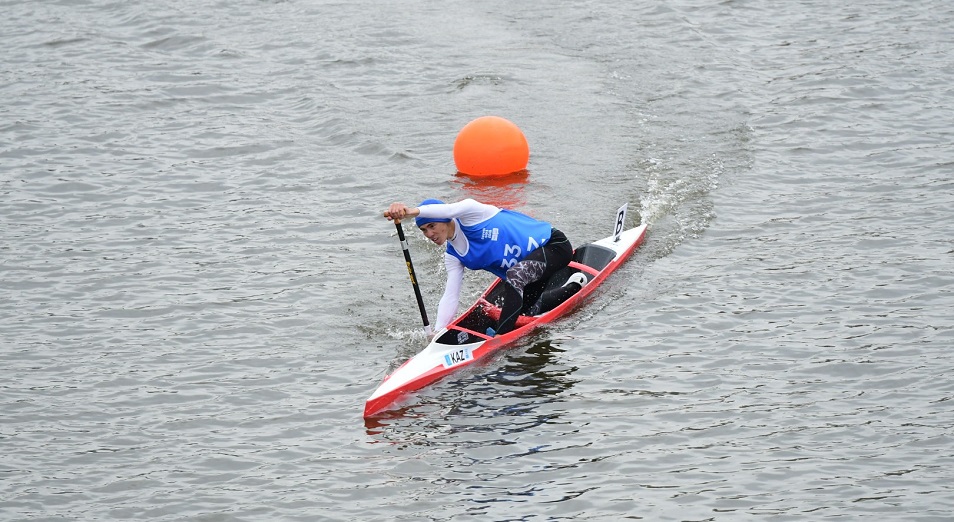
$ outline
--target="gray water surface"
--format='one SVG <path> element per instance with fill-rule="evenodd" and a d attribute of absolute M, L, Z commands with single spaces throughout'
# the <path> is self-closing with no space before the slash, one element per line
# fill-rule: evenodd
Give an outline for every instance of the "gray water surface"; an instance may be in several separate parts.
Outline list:
<path fill-rule="evenodd" d="M 949 520 L 954 509 L 954 294 L 954 135 L 954 7 L 943 1 L 788 2 L 679 0 L 672 2 L 330 2 L 321 0 L 139 3 L 94 1 L 0 2 L 0 129 L 0 519 L 12 520 L 448 520 L 469 514 L 480 520 L 691 520 L 794 519 Z M 364 422 L 363 403 L 387 372 L 426 344 L 393 226 L 379 216 L 390 201 L 416 202 L 427 197 L 481 199 L 548 219 L 579 244 L 609 235 L 615 208 L 628 201 L 632 223 L 649 222 L 647 241 L 583 308 L 480 365 L 416 394 L 397 415 Z M 491 113 L 520 125 L 532 148 L 528 175 L 490 183 L 456 175 L 451 154 L 455 134 L 470 120 Z M 409 227 L 412 254 L 432 318 L 443 287 L 441 252 Z M 473 300 L 490 278 L 470 273 L 461 302 Z"/>

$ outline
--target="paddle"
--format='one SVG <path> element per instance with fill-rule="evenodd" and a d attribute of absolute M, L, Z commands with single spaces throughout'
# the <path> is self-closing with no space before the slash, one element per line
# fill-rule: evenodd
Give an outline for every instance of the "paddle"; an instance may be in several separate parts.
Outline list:
<path fill-rule="evenodd" d="M 409 245 L 406 239 L 400 220 L 395 219 L 394 222 L 403 251 L 409 276 L 413 287 L 421 315 L 425 331 L 428 336 L 431 336 L 433 332 L 428 320 L 426 310 L 413 266 L 409 250 Z"/>

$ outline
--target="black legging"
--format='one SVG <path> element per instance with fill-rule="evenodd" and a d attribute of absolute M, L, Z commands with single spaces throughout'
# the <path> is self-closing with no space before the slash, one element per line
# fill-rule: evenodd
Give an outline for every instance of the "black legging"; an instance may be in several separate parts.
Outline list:
<path fill-rule="evenodd" d="M 504 288 L 504 301 L 501 307 L 501 314 L 495 331 L 499 335 L 513 330 L 517 319 L 524 307 L 524 295 L 532 295 L 536 301 L 547 281 L 558 271 L 568 265 L 572 258 L 573 249 L 565 234 L 553 227 L 550 239 L 547 244 L 534 250 L 508 270 Z"/>

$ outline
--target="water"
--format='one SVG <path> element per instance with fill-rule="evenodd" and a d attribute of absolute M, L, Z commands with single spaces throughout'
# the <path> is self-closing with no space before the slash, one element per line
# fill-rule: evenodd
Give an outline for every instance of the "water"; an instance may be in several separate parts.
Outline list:
<path fill-rule="evenodd" d="M 64 1 L 2 3 L 0 81 L 0 291 L 0 372 L 0 519 L 9 520 L 443 520 L 469 514 L 483 520 L 677 520 L 802 519 L 947 520 L 954 509 L 953 316 L 954 250 L 949 222 L 954 201 L 954 69 L 950 62 L 954 8 L 942 1 L 789 2 L 483 3 L 272 1 L 138 3 Z M 646 243 L 585 308 L 480 366 L 420 393 L 397 417 L 364 422 L 362 404 L 388 370 L 422 347 L 424 339 L 393 229 L 378 213 L 393 200 L 413 201 L 476 197 L 548 218 L 578 243 L 607 235 L 615 208 L 628 201 L 633 219 L 651 223 Z M 455 175 L 450 151 L 457 131 L 472 118 L 498 114 L 520 124 L 531 145 L 530 175 L 490 185 Z M 431 314 L 442 290 L 441 253 L 414 234 L 410 243 Z M 472 273 L 464 287 L 466 303 L 489 279 Z"/>

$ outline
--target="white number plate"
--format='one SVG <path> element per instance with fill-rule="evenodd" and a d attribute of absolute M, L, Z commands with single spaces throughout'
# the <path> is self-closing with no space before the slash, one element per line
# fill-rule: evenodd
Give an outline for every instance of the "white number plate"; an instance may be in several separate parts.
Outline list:
<path fill-rule="evenodd" d="M 469 348 L 460 348 L 444 355 L 444 360 L 443 367 L 448 368 L 473 359 L 473 355 Z"/>

